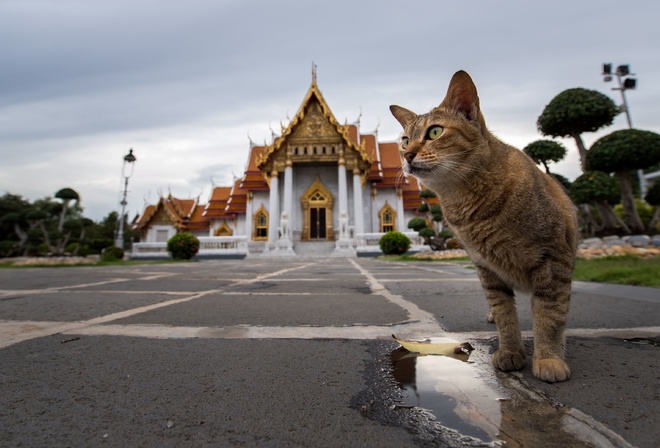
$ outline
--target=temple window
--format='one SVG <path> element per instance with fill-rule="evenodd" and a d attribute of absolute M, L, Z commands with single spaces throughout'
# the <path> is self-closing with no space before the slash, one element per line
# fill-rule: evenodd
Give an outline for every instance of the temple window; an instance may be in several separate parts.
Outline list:
<path fill-rule="evenodd" d="M 257 212 L 254 217 L 255 228 L 254 231 L 254 240 L 266 240 L 268 237 L 268 226 L 269 218 L 268 213 L 262 206 Z"/>
<path fill-rule="evenodd" d="M 380 231 L 383 233 L 396 230 L 395 225 L 395 221 L 396 213 L 388 203 L 386 202 L 385 206 L 383 207 L 379 213 L 380 227 Z"/>

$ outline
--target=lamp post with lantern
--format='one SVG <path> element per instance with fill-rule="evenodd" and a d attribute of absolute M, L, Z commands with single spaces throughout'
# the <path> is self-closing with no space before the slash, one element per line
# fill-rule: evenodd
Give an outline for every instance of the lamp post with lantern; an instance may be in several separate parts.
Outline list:
<path fill-rule="evenodd" d="M 124 220 L 125 210 L 127 203 L 126 199 L 127 195 L 128 180 L 132 176 L 134 169 L 134 163 L 136 160 L 132 148 L 130 148 L 128 154 L 123 157 L 122 176 L 124 179 L 124 186 L 121 204 L 121 213 L 118 218 L 119 222 L 118 229 L 116 236 L 115 243 L 116 247 L 124 248 Z M 127 174 L 127 165 L 130 165 L 130 170 Z"/>

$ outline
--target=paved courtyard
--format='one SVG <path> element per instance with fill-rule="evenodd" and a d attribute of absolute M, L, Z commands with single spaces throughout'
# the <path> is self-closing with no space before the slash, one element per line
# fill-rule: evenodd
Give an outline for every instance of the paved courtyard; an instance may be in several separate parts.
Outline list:
<path fill-rule="evenodd" d="M 502 440 L 509 446 L 657 446 L 660 441 L 658 373 L 660 369 L 660 293 L 657 289 L 612 286 L 575 282 L 567 344 L 572 380 L 551 385 L 533 379 L 529 365 L 522 372 L 509 374 L 494 372 L 488 360 L 495 345 L 495 328 L 485 320 L 487 308 L 475 271 L 466 265 L 446 263 L 394 263 L 372 259 L 310 258 L 276 259 L 250 258 L 243 260 L 216 260 L 177 264 L 103 267 L 0 269 L 0 446 L 326 446 L 330 447 L 485 446 Z M 440 337 L 469 342 L 476 348 L 467 363 L 444 357 L 411 357 L 401 352 L 391 335 L 409 338 Z M 521 296 L 518 308 L 531 359 L 531 323 L 528 299 Z"/>

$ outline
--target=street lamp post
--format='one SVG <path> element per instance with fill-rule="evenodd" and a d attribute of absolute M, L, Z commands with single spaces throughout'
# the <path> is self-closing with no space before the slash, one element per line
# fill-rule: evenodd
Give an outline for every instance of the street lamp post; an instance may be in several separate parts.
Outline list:
<path fill-rule="evenodd" d="M 131 148 L 128 154 L 123 158 L 122 175 L 124 179 L 124 186 L 122 200 L 120 203 L 121 207 L 121 213 L 118 218 L 119 224 L 115 242 L 116 247 L 124 248 L 124 222 L 125 208 L 127 204 L 126 198 L 127 196 L 128 179 L 132 176 L 136 159 Z M 127 165 L 130 165 L 130 171 L 127 175 Z"/>
<path fill-rule="evenodd" d="M 617 77 L 618 87 L 613 87 L 612 90 L 619 90 L 621 93 L 623 103 L 621 109 L 625 112 L 628 126 L 632 130 L 632 121 L 625 91 L 635 89 L 637 84 L 637 79 L 630 76 L 634 76 L 636 75 L 630 72 L 629 64 L 619 65 L 613 73 L 612 70 L 612 63 L 603 63 L 603 76 L 605 82 L 609 82 L 613 79 L 613 75 Z M 638 169 L 638 176 L 640 184 L 640 188 L 643 196 L 646 191 L 646 184 L 643 171 Z"/>

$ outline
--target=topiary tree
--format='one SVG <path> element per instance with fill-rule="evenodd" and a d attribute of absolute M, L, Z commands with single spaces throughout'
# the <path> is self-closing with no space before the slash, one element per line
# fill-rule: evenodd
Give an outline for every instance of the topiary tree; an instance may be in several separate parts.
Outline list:
<path fill-rule="evenodd" d="M 537 164 L 541 164 L 545 167 L 546 173 L 550 174 L 550 171 L 548 167 L 548 163 L 561 161 L 566 155 L 567 151 L 565 147 L 560 143 L 550 140 L 538 140 L 529 144 L 523 148 L 523 152 L 527 155 Z"/>
<path fill-rule="evenodd" d="M 61 208 L 59 220 L 57 228 L 59 232 L 63 232 L 63 226 L 66 215 L 70 207 L 69 204 L 72 200 L 73 201 L 79 202 L 80 198 L 79 194 L 74 190 L 70 188 L 66 187 L 61 189 L 55 193 L 54 197 L 62 200 L 63 203 Z"/>
<path fill-rule="evenodd" d="M 647 231 L 650 233 L 654 233 L 658 230 L 657 227 L 660 220 L 660 182 L 656 182 L 649 188 L 644 198 L 648 204 L 654 206 L 654 211 L 650 221 L 647 227 Z"/>
<path fill-rule="evenodd" d="M 621 197 L 626 223 L 633 233 L 644 233 L 645 229 L 635 205 L 632 176 L 636 175 L 635 170 L 646 168 L 660 162 L 660 135 L 653 132 L 634 129 L 626 129 L 616 131 L 601 138 L 593 144 L 587 156 L 587 169 L 596 170 L 608 173 L 616 173 L 620 185 Z"/>
<path fill-rule="evenodd" d="M 391 231 L 381 237 L 379 241 L 379 246 L 382 252 L 386 255 L 401 255 L 408 251 L 411 244 L 411 240 L 401 232 Z"/>
<path fill-rule="evenodd" d="M 593 171 L 587 171 L 576 179 L 572 184 L 569 191 L 571 197 L 575 203 L 579 205 L 586 204 L 592 204 L 596 206 L 599 211 L 601 222 L 599 226 L 588 208 L 583 209 L 587 216 L 588 226 L 593 228 L 595 232 L 586 232 L 590 234 L 596 233 L 601 234 L 612 234 L 617 233 L 617 226 L 618 224 L 625 233 L 629 234 L 630 230 L 626 224 L 619 219 L 612 209 L 612 204 L 617 202 L 619 197 L 619 186 L 615 179 L 603 172 Z"/>
<path fill-rule="evenodd" d="M 579 151 L 582 169 L 586 170 L 586 162 L 587 150 L 582 139 L 581 134 L 585 132 L 594 132 L 603 127 L 611 125 L 618 112 L 618 108 L 610 98 L 598 91 L 581 88 L 567 89 L 556 96 L 545 107 L 537 122 L 537 127 L 542 135 L 556 137 L 570 137 L 574 139 Z"/>
<path fill-rule="evenodd" d="M 177 259 L 188 260 L 195 256 L 199 250 L 200 242 L 196 236 L 189 232 L 181 232 L 170 238 L 167 243 L 167 251 L 171 254 L 172 258 Z"/>
<path fill-rule="evenodd" d="M 418 232 L 423 229 L 427 227 L 427 224 L 425 219 L 418 217 L 416 217 L 411 219 L 408 223 L 408 228 Z"/>

